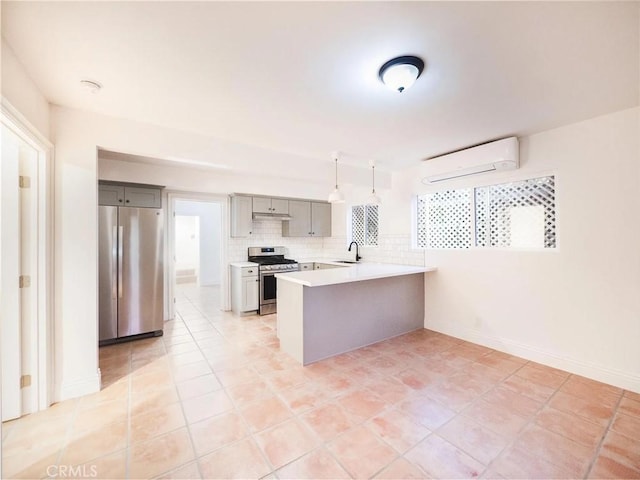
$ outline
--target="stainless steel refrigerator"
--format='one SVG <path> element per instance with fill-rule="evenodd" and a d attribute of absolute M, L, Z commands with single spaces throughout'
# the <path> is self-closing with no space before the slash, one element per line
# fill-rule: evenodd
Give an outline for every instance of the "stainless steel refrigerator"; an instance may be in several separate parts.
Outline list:
<path fill-rule="evenodd" d="M 99 340 L 101 344 L 109 343 L 128 337 L 144 334 L 162 336 L 163 322 L 163 217 L 161 209 L 106 206 L 99 206 Z"/>

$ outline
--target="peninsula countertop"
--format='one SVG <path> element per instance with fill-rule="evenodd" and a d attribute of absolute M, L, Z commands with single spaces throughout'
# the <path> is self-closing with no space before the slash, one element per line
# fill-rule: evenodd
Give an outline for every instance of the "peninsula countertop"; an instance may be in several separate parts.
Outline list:
<path fill-rule="evenodd" d="M 415 266 L 391 264 L 369 263 L 359 263 L 357 264 L 340 264 L 342 268 L 336 268 L 320 270 L 291 272 L 287 273 L 281 273 L 275 275 L 278 280 L 286 281 L 296 283 L 304 286 L 313 287 L 355 282 L 398 276 L 422 273 L 436 271 L 438 268 L 431 266 Z"/>

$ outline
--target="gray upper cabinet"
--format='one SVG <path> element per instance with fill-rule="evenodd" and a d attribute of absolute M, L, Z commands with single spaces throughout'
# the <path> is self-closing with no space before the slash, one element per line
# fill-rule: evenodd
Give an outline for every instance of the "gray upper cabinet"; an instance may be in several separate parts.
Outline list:
<path fill-rule="evenodd" d="M 270 198 L 260 197 L 253 197 L 253 213 L 276 214 L 289 214 L 289 200 L 285 199 Z"/>
<path fill-rule="evenodd" d="M 286 237 L 293 237 L 314 236 L 318 237 L 331 236 L 331 205 L 328 203 L 289 200 L 289 214 L 292 219 L 282 224 L 282 235 Z"/>
<path fill-rule="evenodd" d="M 311 228 L 313 236 L 327 237 L 331 236 L 331 204 L 325 203 L 311 202 Z"/>
<path fill-rule="evenodd" d="M 109 184 L 99 184 L 98 193 L 98 201 L 99 205 L 116 206 L 140 207 L 147 208 L 162 208 L 162 188 L 132 186 Z"/>
<path fill-rule="evenodd" d="M 252 233 L 252 228 L 253 224 L 252 217 L 252 197 L 246 196 L 231 196 L 231 231 L 230 233 L 231 237 L 249 237 Z"/>
<path fill-rule="evenodd" d="M 161 208 L 162 201 L 161 194 L 161 189 L 157 188 L 137 187 L 125 187 L 125 206 L 136 207 L 157 208 Z"/>
<path fill-rule="evenodd" d="M 289 213 L 292 218 L 288 221 L 282 223 L 282 236 L 294 237 L 311 236 L 311 211 L 310 202 L 305 201 L 289 200 Z"/>
<path fill-rule="evenodd" d="M 115 206 L 124 205 L 124 186 L 118 185 L 104 184 L 100 184 L 98 190 L 98 201 L 99 205 L 111 206 Z"/>

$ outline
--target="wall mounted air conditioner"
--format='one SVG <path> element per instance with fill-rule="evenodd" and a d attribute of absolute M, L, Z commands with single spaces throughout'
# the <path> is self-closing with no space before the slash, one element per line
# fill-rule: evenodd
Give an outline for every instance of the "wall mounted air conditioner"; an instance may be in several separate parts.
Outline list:
<path fill-rule="evenodd" d="M 504 139 L 460 150 L 429 159 L 424 161 L 423 172 L 427 175 L 421 180 L 425 184 L 431 184 L 462 177 L 503 170 L 513 170 L 519 168 L 519 150 L 517 136 Z"/>

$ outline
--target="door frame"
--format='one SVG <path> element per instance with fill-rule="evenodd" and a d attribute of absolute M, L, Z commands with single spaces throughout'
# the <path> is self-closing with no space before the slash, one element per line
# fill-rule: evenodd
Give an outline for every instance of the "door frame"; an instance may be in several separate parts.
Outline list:
<path fill-rule="evenodd" d="M 45 137 L 16 109 L 2 96 L 0 108 L 0 122 L 28 145 L 37 151 L 37 181 L 31 183 L 36 186 L 34 190 L 34 212 L 37 218 L 37 230 L 32 243 L 31 254 L 34 259 L 35 271 L 31 272 L 31 288 L 37 290 L 32 300 L 33 317 L 31 328 L 37 332 L 28 346 L 31 359 L 30 363 L 36 368 L 31 372 L 33 389 L 24 407 L 28 410 L 22 414 L 30 413 L 48 408 L 52 404 L 55 372 L 54 363 L 54 320 L 53 316 L 54 280 L 54 251 L 53 222 L 54 214 L 53 207 L 54 183 L 53 179 L 54 165 L 54 148 L 52 143 Z"/>
<path fill-rule="evenodd" d="M 167 294 L 165 302 L 165 320 L 169 320 L 175 317 L 175 214 L 175 202 L 179 200 L 198 202 L 215 203 L 219 204 L 221 209 L 221 240 L 220 263 L 222 270 L 220 296 L 222 310 L 226 311 L 230 310 L 230 291 L 229 286 L 230 278 L 229 269 L 225 267 L 228 261 L 229 213 L 229 199 L 227 195 L 172 190 L 163 192 L 167 206 L 166 213 L 166 235 L 165 240 L 167 247 L 165 254 L 165 290 Z"/>

